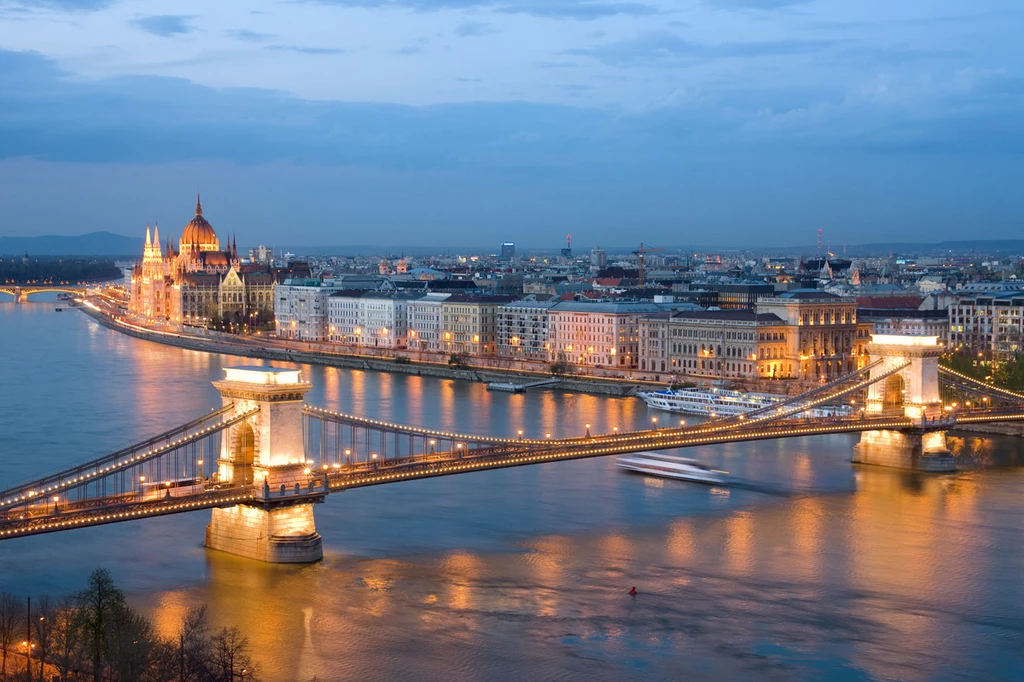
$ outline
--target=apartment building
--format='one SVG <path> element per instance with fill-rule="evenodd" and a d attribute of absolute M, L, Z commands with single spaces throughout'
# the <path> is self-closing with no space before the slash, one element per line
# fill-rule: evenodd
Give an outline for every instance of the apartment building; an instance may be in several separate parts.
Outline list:
<path fill-rule="evenodd" d="M 1020 354 L 1024 346 L 1024 291 L 1004 291 L 999 293 L 972 292 L 951 305 L 948 310 L 949 344 L 952 349 L 981 353 L 997 361 L 1003 361 Z"/>
<path fill-rule="evenodd" d="M 497 312 L 497 355 L 502 358 L 523 360 L 546 361 L 550 360 L 548 313 L 559 301 L 515 301 L 498 307 Z"/>
<path fill-rule="evenodd" d="M 442 333 L 442 304 L 453 294 L 432 292 L 410 301 L 407 306 L 408 328 L 408 347 L 412 350 L 435 352 L 443 352 Z"/>
<path fill-rule="evenodd" d="M 496 354 L 497 342 L 497 308 L 512 301 L 515 297 L 505 296 L 494 296 L 486 297 L 458 294 L 454 294 L 441 303 L 442 328 L 441 333 L 442 350 L 448 353 L 481 356 Z"/>

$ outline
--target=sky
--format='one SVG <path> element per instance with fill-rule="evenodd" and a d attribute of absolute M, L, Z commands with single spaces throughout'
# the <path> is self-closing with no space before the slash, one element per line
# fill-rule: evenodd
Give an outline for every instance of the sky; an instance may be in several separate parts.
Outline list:
<path fill-rule="evenodd" d="M 1016 238 L 1024 236 L 1024 6 L 1017 0 L 385 0 L 0 0 L 0 235 L 80 234 L 102 230 L 135 236 L 156 220 L 165 236 L 176 236 L 191 217 L 196 189 L 203 193 L 204 214 L 221 234 L 237 233 L 240 245 L 270 244 L 489 247 L 510 239 L 527 248 L 561 247 L 570 232 L 576 245 L 713 244 L 750 247 L 813 244 L 820 227 L 831 244 Z"/>

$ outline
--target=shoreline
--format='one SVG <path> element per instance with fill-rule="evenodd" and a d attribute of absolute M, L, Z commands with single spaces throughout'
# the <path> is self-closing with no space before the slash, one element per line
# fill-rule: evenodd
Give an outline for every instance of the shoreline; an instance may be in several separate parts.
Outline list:
<path fill-rule="evenodd" d="M 487 383 L 519 379 L 523 384 L 541 379 L 558 378 L 559 382 L 543 388 L 572 392 L 618 397 L 630 396 L 641 387 L 663 387 L 664 384 L 638 380 L 621 380 L 559 375 L 494 368 L 453 367 L 420 361 L 397 362 L 393 359 L 377 358 L 339 353 L 326 354 L 319 351 L 265 347 L 239 340 L 230 341 L 209 337 L 201 337 L 178 333 L 172 334 L 119 323 L 100 310 L 96 310 L 86 305 L 73 306 L 106 328 L 139 339 L 186 349 L 244 357 L 374 371 Z"/>

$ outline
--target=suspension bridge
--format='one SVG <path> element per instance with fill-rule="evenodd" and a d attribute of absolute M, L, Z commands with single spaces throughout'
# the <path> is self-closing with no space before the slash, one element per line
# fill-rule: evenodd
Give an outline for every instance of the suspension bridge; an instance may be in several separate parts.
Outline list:
<path fill-rule="evenodd" d="M 1024 420 L 1024 397 L 937 365 L 942 349 L 936 337 L 874 336 L 867 362 L 857 371 L 792 398 L 747 414 L 700 423 L 625 432 L 586 433 L 570 438 L 495 437 L 424 428 L 336 412 L 303 403 L 310 386 L 297 369 L 254 366 L 226 368 L 224 380 L 216 381 L 223 405 L 186 423 L 118 451 L 0 491 L 0 540 L 206 509 L 213 510 L 205 538 L 208 547 L 270 562 L 291 563 L 319 561 L 323 544 L 315 528 L 313 509 L 329 495 L 349 489 L 509 467 L 655 450 L 838 433 L 860 433 L 851 459 L 856 462 L 935 472 L 954 471 L 955 463 L 945 444 L 945 432 L 958 424 Z M 815 406 L 849 405 L 840 416 L 812 417 Z"/>

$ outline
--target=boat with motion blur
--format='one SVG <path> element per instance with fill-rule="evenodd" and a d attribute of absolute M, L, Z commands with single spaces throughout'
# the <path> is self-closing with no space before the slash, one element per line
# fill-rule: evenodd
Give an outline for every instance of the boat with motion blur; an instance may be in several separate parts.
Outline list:
<path fill-rule="evenodd" d="M 624 470 L 661 477 L 717 485 L 725 485 L 728 481 L 728 472 L 714 469 L 697 460 L 656 452 L 623 456 L 616 459 L 616 465 Z"/>

